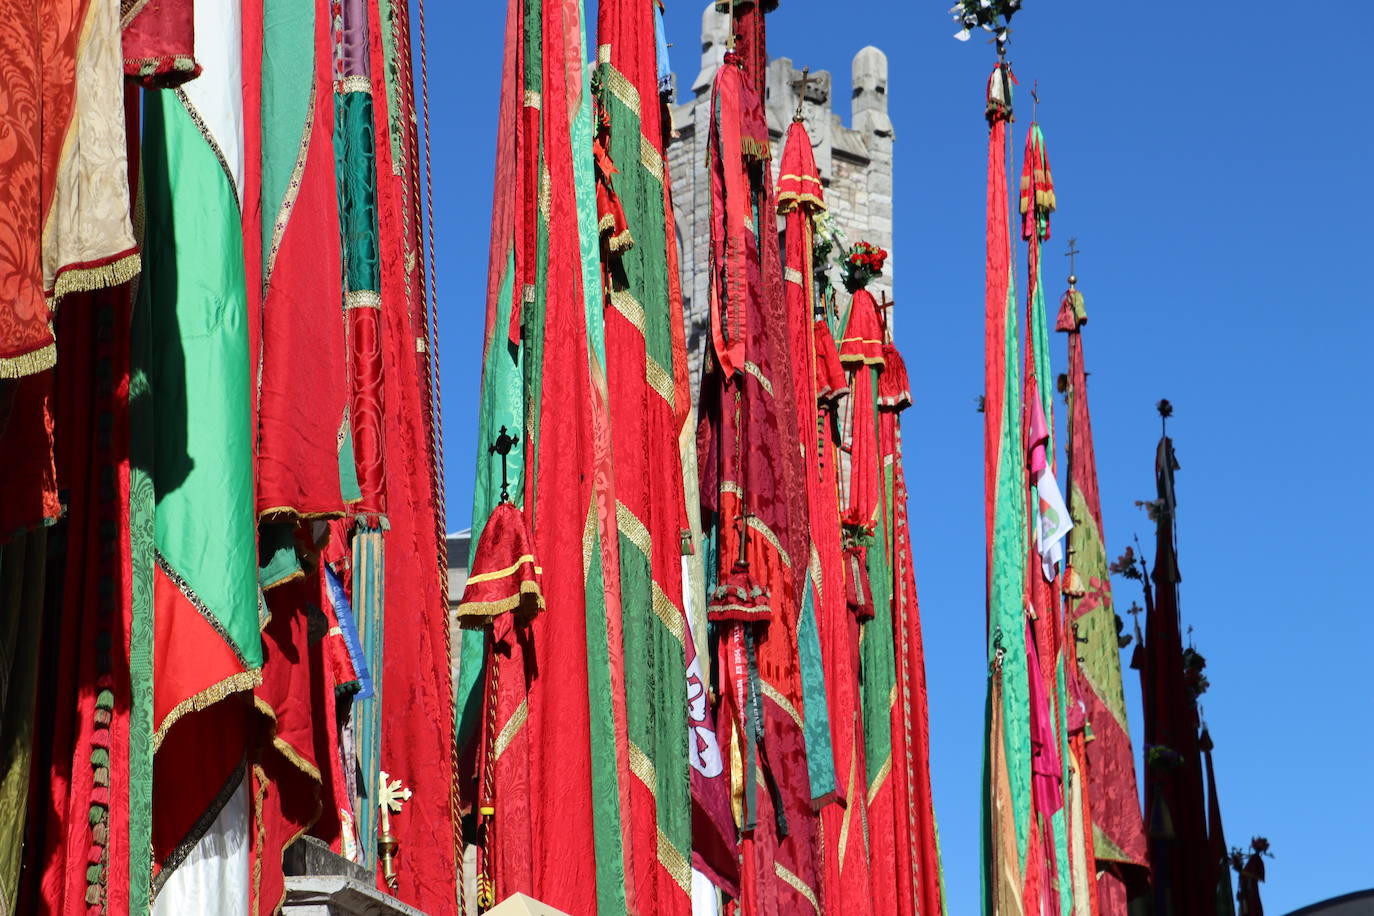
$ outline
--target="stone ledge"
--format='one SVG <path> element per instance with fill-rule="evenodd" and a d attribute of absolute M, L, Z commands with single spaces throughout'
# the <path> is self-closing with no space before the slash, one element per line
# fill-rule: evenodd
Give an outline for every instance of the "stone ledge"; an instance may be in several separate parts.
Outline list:
<path fill-rule="evenodd" d="M 427 916 L 422 911 L 401 902 L 353 878 L 336 876 L 292 876 L 285 879 L 286 890 L 283 911 L 286 916 Z"/>

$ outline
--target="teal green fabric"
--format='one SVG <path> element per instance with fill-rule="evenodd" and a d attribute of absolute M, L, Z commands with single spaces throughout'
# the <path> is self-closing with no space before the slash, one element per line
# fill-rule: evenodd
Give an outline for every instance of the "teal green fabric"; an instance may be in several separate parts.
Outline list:
<path fill-rule="evenodd" d="M 819 638 L 814 583 L 808 573 L 798 628 L 798 647 L 804 706 L 803 715 L 805 742 L 812 800 L 820 800 L 837 791 L 833 746 L 831 736 L 824 669 Z"/>
<path fill-rule="evenodd" d="M 243 249 L 236 193 L 215 154 L 175 93 L 152 93 L 145 96 L 143 161 L 146 220 L 144 270 L 139 286 L 140 308 L 147 310 L 151 330 L 146 380 L 156 394 L 153 459 L 156 507 L 155 536 L 157 550 L 227 637 L 246 670 L 262 666 L 258 605 L 258 567 L 253 498 L 254 490 L 247 313 Z"/>
<path fill-rule="evenodd" d="M 313 94 L 315 59 L 315 0 L 263 0 L 263 45 L 261 63 L 261 218 L 262 252 L 265 282 L 272 259 L 272 241 L 298 159 L 306 154 L 306 134 Z"/>
<path fill-rule="evenodd" d="M 340 208 L 341 248 L 343 256 L 344 286 L 345 291 L 380 291 L 380 260 L 376 203 L 376 174 L 373 99 L 367 91 L 335 94 L 335 116 L 334 147 Z"/>

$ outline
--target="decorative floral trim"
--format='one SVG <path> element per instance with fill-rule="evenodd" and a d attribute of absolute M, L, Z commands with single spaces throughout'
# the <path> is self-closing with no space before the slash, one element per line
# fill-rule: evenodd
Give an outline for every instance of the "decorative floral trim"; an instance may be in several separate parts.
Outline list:
<path fill-rule="evenodd" d="M 149 58 L 124 58 L 123 62 L 125 75 L 145 89 L 155 89 L 174 88 L 199 76 L 202 72 L 202 68 L 191 55 L 175 54 Z"/>

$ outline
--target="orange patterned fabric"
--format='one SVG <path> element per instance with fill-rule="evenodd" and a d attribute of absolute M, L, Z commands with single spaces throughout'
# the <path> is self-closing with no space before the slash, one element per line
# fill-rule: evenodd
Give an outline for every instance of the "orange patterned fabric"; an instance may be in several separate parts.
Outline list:
<path fill-rule="evenodd" d="M 139 266 L 129 218 L 117 0 L 0 0 L 0 60 L 4 60 L 4 93 L 0 100 L 0 201 L 0 379 L 36 373 L 54 364 L 57 352 L 50 324 L 50 307 L 68 291 L 106 287 L 131 278 Z"/>

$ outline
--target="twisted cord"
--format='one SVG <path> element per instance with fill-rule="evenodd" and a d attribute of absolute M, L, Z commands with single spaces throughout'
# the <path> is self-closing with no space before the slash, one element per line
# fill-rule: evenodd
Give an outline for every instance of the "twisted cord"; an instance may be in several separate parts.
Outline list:
<path fill-rule="evenodd" d="M 444 470 L 437 314 L 437 266 L 433 203 L 428 89 L 427 36 L 424 0 L 415 0 L 419 23 L 419 45 L 421 80 L 420 130 L 423 134 L 424 206 L 421 210 L 419 178 L 415 170 L 419 163 L 417 132 L 413 127 L 406 130 L 412 207 L 426 230 L 427 253 L 422 247 L 420 262 L 422 325 L 424 329 L 425 354 L 424 401 L 430 428 L 431 500 L 434 511 L 437 545 L 436 562 L 443 604 L 445 645 L 448 670 L 452 672 L 453 644 L 449 615 L 446 503 L 446 484 Z M 449 695 L 450 761 L 449 810 L 455 859 L 459 913 L 467 914 L 466 890 L 464 879 L 464 841 L 458 787 L 459 754 L 457 745 L 455 701 L 450 687 Z M 402 76 L 412 107 L 415 99 L 413 67 L 407 66 Z M 396 19 L 404 24 L 405 47 L 410 48 L 409 15 Z"/>

